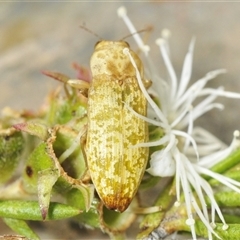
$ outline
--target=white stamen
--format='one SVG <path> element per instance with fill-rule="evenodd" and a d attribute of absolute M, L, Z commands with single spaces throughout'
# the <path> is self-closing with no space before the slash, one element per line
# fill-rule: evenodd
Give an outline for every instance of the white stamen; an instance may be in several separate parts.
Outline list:
<path fill-rule="evenodd" d="M 185 58 L 183 68 L 181 77 L 179 82 L 179 86 L 178 90 L 177 97 L 178 98 L 184 93 L 190 80 L 192 71 L 192 68 L 193 52 L 195 42 L 195 38 L 193 38 L 190 44 L 188 52 Z"/>
<path fill-rule="evenodd" d="M 190 218 L 186 220 L 186 224 L 190 226 L 195 224 L 195 220 L 192 218 Z"/>
<path fill-rule="evenodd" d="M 159 45 L 162 56 L 166 67 L 170 76 L 171 86 L 169 90 L 171 90 L 171 92 L 170 96 L 171 100 L 173 100 L 176 94 L 177 86 L 177 79 L 176 74 L 170 60 L 169 56 L 167 52 L 167 48 L 165 46 L 165 40 L 159 40 L 161 39 L 157 40 L 157 44 Z"/>
<path fill-rule="evenodd" d="M 134 38 L 139 47 L 145 54 L 147 57 L 149 50 L 150 52 L 150 47 L 145 45 L 141 38 L 137 32 L 134 26 L 130 20 L 127 15 L 127 12 L 125 8 L 124 7 L 120 7 L 118 10 L 118 16 L 122 18 L 129 29 L 130 33 L 133 34 L 133 38 Z"/>
<path fill-rule="evenodd" d="M 188 134 L 182 131 L 174 130 L 171 131 L 176 135 L 184 137 L 190 141 L 191 142 L 196 154 L 197 160 L 199 159 L 199 154 L 197 149 L 197 145 L 194 139 Z"/>
<path fill-rule="evenodd" d="M 161 34 L 163 38 L 168 39 L 171 37 L 171 31 L 168 29 L 166 28 L 162 30 Z"/>
<path fill-rule="evenodd" d="M 142 82 L 141 77 L 135 62 L 130 53 L 128 48 L 124 48 L 123 51 L 124 54 L 128 55 L 132 64 L 136 71 L 136 75 L 138 82 L 139 86 L 143 93 L 146 98 L 151 106 L 154 110 L 161 121 L 165 124 L 167 124 L 167 120 L 166 119 L 157 105 L 152 99 L 148 93 L 145 87 Z"/>
<path fill-rule="evenodd" d="M 164 127 L 165 125 L 158 121 L 151 119 L 140 114 L 135 111 L 124 102 L 123 102 L 127 109 L 133 113 L 134 115 L 147 122 L 160 127 Z"/>
<path fill-rule="evenodd" d="M 228 229 L 230 227 L 226 224 L 225 223 L 222 227 L 222 228 L 224 231 Z"/>
<path fill-rule="evenodd" d="M 119 7 L 117 11 L 119 17 L 124 18 L 122 17 L 126 16 L 127 11 L 125 7 L 121 6 L 123 7 Z"/>
<path fill-rule="evenodd" d="M 181 205 L 180 201 L 176 201 L 174 204 L 175 207 L 179 207 Z"/>

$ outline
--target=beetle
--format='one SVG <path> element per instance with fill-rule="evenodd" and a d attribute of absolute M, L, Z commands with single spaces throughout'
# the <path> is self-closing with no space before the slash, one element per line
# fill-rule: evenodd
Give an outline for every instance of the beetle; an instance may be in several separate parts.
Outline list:
<path fill-rule="evenodd" d="M 144 116 L 147 114 L 147 101 L 139 86 L 136 76 L 136 71 L 127 55 L 123 53 L 124 49 L 128 48 L 131 55 L 134 60 L 139 71 L 142 81 L 144 81 L 143 65 L 137 54 L 131 50 L 128 43 L 124 41 L 101 41 L 96 44 L 90 61 L 90 65 L 92 74 L 92 80 L 88 92 L 88 111 L 87 109 L 88 120 L 86 144 L 85 149 L 89 171 L 97 192 L 106 207 L 112 210 L 122 212 L 126 210 L 137 192 L 147 164 L 149 151 L 147 147 L 133 147 L 134 145 L 148 141 L 148 127 L 147 122 L 137 116 L 134 112 Z M 130 112 L 129 108 L 134 110 Z"/>

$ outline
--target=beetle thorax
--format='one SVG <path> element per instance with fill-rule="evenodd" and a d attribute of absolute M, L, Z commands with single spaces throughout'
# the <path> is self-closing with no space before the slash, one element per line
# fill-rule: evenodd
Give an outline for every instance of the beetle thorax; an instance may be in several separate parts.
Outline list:
<path fill-rule="evenodd" d="M 127 77 L 131 77 L 136 75 L 136 71 L 133 66 L 128 56 L 123 53 L 123 48 L 129 48 L 128 42 L 120 41 L 116 42 L 108 41 L 101 41 L 95 45 L 95 50 L 91 58 L 90 65 L 91 65 L 92 75 L 95 76 L 104 74 L 114 76 L 118 79 L 124 79 Z M 143 69 L 141 61 L 135 53 L 130 50 L 130 52 L 138 68 L 139 72 L 143 75 Z"/>

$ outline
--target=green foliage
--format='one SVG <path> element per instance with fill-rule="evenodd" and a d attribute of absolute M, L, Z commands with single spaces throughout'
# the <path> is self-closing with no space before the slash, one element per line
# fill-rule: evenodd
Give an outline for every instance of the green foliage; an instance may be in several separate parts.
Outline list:
<path fill-rule="evenodd" d="M 24 147 L 24 139 L 21 132 L 17 132 L 12 129 L 9 129 L 9 131 L 0 131 L 0 168 L 1 172 L 0 177 L 0 183 L 3 183 L 9 180 L 12 176 L 13 175 L 20 160 L 20 157 Z"/>

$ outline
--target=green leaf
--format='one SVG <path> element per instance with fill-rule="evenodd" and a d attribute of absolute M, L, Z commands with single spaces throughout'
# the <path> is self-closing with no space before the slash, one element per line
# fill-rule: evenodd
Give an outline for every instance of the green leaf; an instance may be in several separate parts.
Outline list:
<path fill-rule="evenodd" d="M 212 167 L 211 170 L 218 173 L 223 173 L 230 169 L 236 165 L 240 163 L 240 149 L 237 149 L 236 151 L 232 153 L 232 154 L 222 161 Z"/>
<path fill-rule="evenodd" d="M 6 218 L 10 218 L 23 220 L 27 220 L 42 221 L 42 215 L 39 207 L 39 203 L 36 201 L 31 201 L 11 200 L 0 200 L 0 216 Z M 49 206 L 49 210 L 47 216 L 46 215 L 46 220 L 58 220 L 67 218 L 75 216 L 81 213 L 79 209 L 69 206 L 65 204 L 52 202 Z"/>
<path fill-rule="evenodd" d="M 79 185 L 74 185 L 74 188 L 76 188 L 81 191 L 84 201 L 85 205 L 85 209 L 87 212 L 90 208 L 91 204 L 93 200 L 94 192 L 94 186 L 88 185 L 89 186 Z"/>
<path fill-rule="evenodd" d="M 12 131 L 5 131 L 0 133 L 0 172 L 1 170 L 0 179 L 0 183 L 3 183 L 10 179 L 14 172 L 20 160 L 21 153 L 22 153 L 24 145 L 24 140 L 22 135 L 23 134 L 14 130 Z"/>
<path fill-rule="evenodd" d="M 239 239 L 240 233 L 240 224 L 228 224 L 228 226 L 229 226 L 227 230 L 223 230 L 223 224 L 217 223 L 216 224 L 216 228 L 215 226 L 214 231 L 222 238 L 220 239 L 228 240 L 235 240 Z M 200 221 L 196 221 L 196 233 L 200 236 L 206 238 L 208 238 L 208 232 L 205 226 L 202 221 L 198 220 Z M 219 239 L 214 235 L 213 234 L 213 239 L 215 240 Z"/>
<path fill-rule="evenodd" d="M 46 126 L 42 124 L 35 122 L 27 122 L 23 123 L 15 124 L 13 127 L 18 130 L 26 132 L 30 134 L 38 137 L 42 140 L 46 140 L 48 135 L 48 130 Z"/>
<path fill-rule="evenodd" d="M 51 195 L 52 189 L 54 184 L 55 184 L 59 177 L 59 171 L 56 169 L 46 169 L 44 170 L 39 172 L 38 175 L 38 198 L 41 211 L 43 220 L 46 218 L 48 211 Z"/>
<path fill-rule="evenodd" d="M 239 207 L 240 205 L 240 193 L 238 193 L 233 191 L 229 191 L 227 192 L 218 192 L 215 194 L 214 195 L 215 199 L 220 207 Z M 209 206 L 211 202 L 207 196 L 206 199 L 208 201 L 206 201 Z"/>
<path fill-rule="evenodd" d="M 27 224 L 25 221 L 17 219 L 7 218 L 3 218 L 4 222 L 15 232 L 26 237 L 28 238 L 26 239 L 36 240 L 40 240 L 40 239 L 32 230 Z"/>
<path fill-rule="evenodd" d="M 87 100 L 87 98 L 80 94 L 78 90 L 74 88 L 71 88 L 69 92 L 68 88 L 66 88 L 70 85 L 66 84 L 69 79 L 69 78 L 65 76 L 55 75 L 55 77 L 52 75 L 54 78 L 56 77 L 61 81 L 65 83 L 64 88 L 67 96 L 64 99 L 61 95 L 60 97 L 59 91 L 49 96 L 49 108 L 47 112 L 46 111 L 45 119 L 48 125 L 53 126 L 57 124 L 65 124 L 71 121 L 73 128 L 77 129 L 75 126 L 79 124 L 74 124 L 75 120 L 77 123 L 79 119 L 85 116 L 86 116 Z"/>
<path fill-rule="evenodd" d="M 54 161 L 52 159 L 48 154 L 46 151 L 47 147 L 46 143 L 42 142 L 35 149 L 31 154 L 28 159 L 25 165 L 25 168 L 23 174 L 23 186 L 25 191 L 29 193 L 37 193 L 38 187 L 38 182 L 39 172 L 40 172 L 47 169 L 54 169 L 55 167 Z"/>
<path fill-rule="evenodd" d="M 86 226 L 94 227 L 95 228 L 99 228 L 100 225 L 99 220 L 99 214 L 97 209 L 98 209 L 99 204 L 99 200 L 95 199 L 92 201 L 90 209 L 87 212 L 85 209 L 85 200 L 83 194 L 77 189 L 73 189 L 66 194 L 67 203 L 72 206 L 79 209 L 84 210 L 81 214 L 77 216 L 77 219 L 78 221 Z"/>

